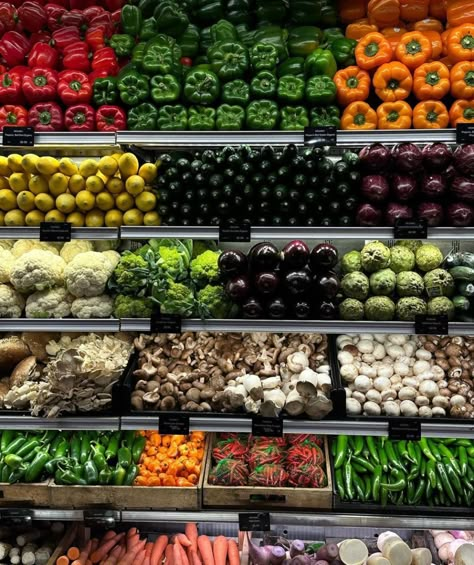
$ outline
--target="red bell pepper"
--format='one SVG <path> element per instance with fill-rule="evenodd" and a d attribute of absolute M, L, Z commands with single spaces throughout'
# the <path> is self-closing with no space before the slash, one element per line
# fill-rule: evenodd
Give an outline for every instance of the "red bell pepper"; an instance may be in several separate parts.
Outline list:
<path fill-rule="evenodd" d="M 70 45 L 81 40 L 80 36 L 79 29 L 73 26 L 69 26 L 67 27 L 63 27 L 53 32 L 52 37 L 56 47 L 61 51 L 63 51 Z"/>
<path fill-rule="evenodd" d="M 5 2 L 0 2 L 0 31 L 2 34 L 6 32 L 14 29 L 16 24 L 17 13 L 15 7 L 11 3 Z"/>
<path fill-rule="evenodd" d="M 9 69 L 9 73 L 12 74 L 16 74 L 22 77 L 28 72 L 31 70 L 30 67 L 23 65 L 19 65 L 21 66 L 16 66 Z"/>
<path fill-rule="evenodd" d="M 30 49 L 30 41 L 23 35 L 15 31 L 9 31 L 3 35 L 2 39 L 0 42 L 0 54 L 9 68 L 24 64 L 25 58 Z"/>
<path fill-rule="evenodd" d="M 110 13 L 108 12 L 103 11 L 103 12 L 97 15 L 93 18 L 91 19 L 90 24 L 89 22 L 90 27 L 94 27 L 98 25 L 102 25 L 106 26 L 106 29 L 108 29 L 112 30 L 113 26 L 112 17 Z"/>
<path fill-rule="evenodd" d="M 93 107 L 87 104 L 78 104 L 68 108 L 65 113 L 65 125 L 68 131 L 94 131 L 95 127 L 95 113 Z"/>
<path fill-rule="evenodd" d="M 104 9 L 100 6 L 95 5 L 89 7 L 84 10 L 83 11 L 83 16 L 87 24 L 89 25 L 93 19 L 95 17 L 103 13 Z"/>
<path fill-rule="evenodd" d="M 54 31 L 59 29 L 63 26 L 62 20 L 64 13 L 65 15 L 66 10 L 64 7 L 49 3 L 45 6 L 45 10 L 47 14 L 47 26 L 49 30 Z"/>
<path fill-rule="evenodd" d="M 68 106 L 83 103 L 89 103 L 92 95 L 92 86 L 86 73 L 73 70 L 68 70 L 60 72 L 57 91 L 60 98 L 63 103 Z"/>
<path fill-rule="evenodd" d="M 28 66 L 32 68 L 37 67 L 44 67 L 52 69 L 57 67 L 58 61 L 59 56 L 57 50 L 45 43 L 36 43 L 33 47 L 28 57 Z"/>
<path fill-rule="evenodd" d="M 31 107 L 28 113 L 28 125 L 33 126 L 36 131 L 61 131 L 64 125 L 61 107 L 56 102 L 47 102 L 45 103 L 41 102 Z"/>
<path fill-rule="evenodd" d="M 20 74 L 16 73 L 7 72 L 0 75 L 0 104 L 15 104 L 19 103 L 22 99 L 22 90 L 21 86 L 22 80 Z"/>
<path fill-rule="evenodd" d="M 89 47 L 87 43 L 81 41 L 70 44 L 64 53 L 62 62 L 65 69 L 76 70 L 78 71 L 89 72 L 90 70 Z"/>
<path fill-rule="evenodd" d="M 105 78 L 109 76 L 109 74 L 107 70 L 101 69 L 103 70 L 94 71 L 88 74 L 89 82 L 93 85 L 96 79 L 99 78 Z"/>
<path fill-rule="evenodd" d="M 51 42 L 52 38 L 50 33 L 46 31 L 41 31 L 31 34 L 30 39 L 31 45 L 35 46 L 35 43 L 40 43 L 51 44 Z"/>
<path fill-rule="evenodd" d="M 79 29 L 86 23 L 82 10 L 71 10 L 65 12 L 62 17 L 63 24 L 66 26 L 73 26 Z"/>
<path fill-rule="evenodd" d="M 47 22 L 47 13 L 41 4 L 34 0 L 28 0 L 22 3 L 18 10 L 18 17 L 24 29 L 32 33 L 40 30 L 46 26 Z"/>
<path fill-rule="evenodd" d="M 123 109 L 117 106 L 109 105 L 103 105 L 98 108 L 96 114 L 96 127 L 97 131 L 104 131 L 108 132 L 126 129 L 126 115 Z"/>
<path fill-rule="evenodd" d="M 28 122 L 28 111 L 23 106 L 15 105 L 5 105 L 0 108 L 0 128 L 6 125 L 26 126 Z"/>
<path fill-rule="evenodd" d="M 24 76 L 22 82 L 22 90 L 25 97 L 29 104 L 34 104 L 40 102 L 45 102 L 55 100 L 57 95 L 58 75 L 56 71 L 51 69 L 38 67 L 30 70 Z"/>
<path fill-rule="evenodd" d="M 112 19 L 113 27 L 116 29 L 120 28 L 121 22 L 121 10 L 117 10 L 112 13 Z"/>
<path fill-rule="evenodd" d="M 95 5 L 96 1 L 97 0 L 69 0 L 69 5 L 70 9 L 74 9 L 83 10 L 87 8 L 88 7 Z"/>
<path fill-rule="evenodd" d="M 126 0 L 105 0 L 105 3 L 107 10 L 111 12 L 120 11 L 122 7 L 126 4 Z"/>
<path fill-rule="evenodd" d="M 110 76 L 115 76 L 118 72 L 119 68 L 117 58 L 114 49 L 110 47 L 105 47 L 97 50 L 94 54 L 92 61 L 92 67 L 93 71 L 97 71 L 106 70 Z"/>
<path fill-rule="evenodd" d="M 92 50 L 94 52 L 99 49 L 105 47 L 105 36 L 104 29 L 102 26 L 98 26 L 94 28 L 89 28 L 86 33 L 85 40 L 86 42 Z"/>

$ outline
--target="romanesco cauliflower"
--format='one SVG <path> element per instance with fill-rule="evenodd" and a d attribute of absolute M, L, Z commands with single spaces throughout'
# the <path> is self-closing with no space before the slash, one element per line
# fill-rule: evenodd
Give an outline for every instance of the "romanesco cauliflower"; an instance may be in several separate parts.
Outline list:
<path fill-rule="evenodd" d="M 155 285 L 153 295 L 160 304 L 161 312 L 167 314 L 173 314 L 185 317 L 191 317 L 195 309 L 195 300 L 193 290 L 181 283 L 177 283 L 169 279 L 165 288 L 158 289 Z"/>
<path fill-rule="evenodd" d="M 197 300 L 199 313 L 202 318 L 211 318 L 224 319 L 229 317 L 233 307 L 232 303 L 227 296 L 223 287 L 214 285 L 207 285 L 197 293 Z"/>
<path fill-rule="evenodd" d="M 191 280 L 199 286 L 203 286 L 217 281 L 219 277 L 218 259 L 221 252 L 215 251 L 207 250 L 194 259 L 192 261 L 190 267 Z"/>
<path fill-rule="evenodd" d="M 121 257 L 120 260 L 114 270 L 109 286 L 113 289 L 120 293 L 137 295 L 144 292 L 148 285 L 150 273 L 147 261 L 141 256 L 133 253 L 129 251 L 125 251 Z"/>
<path fill-rule="evenodd" d="M 135 297 L 131 296 L 119 295 L 115 297 L 113 313 L 115 318 L 150 318 L 153 310 L 153 300 L 149 298 Z"/>

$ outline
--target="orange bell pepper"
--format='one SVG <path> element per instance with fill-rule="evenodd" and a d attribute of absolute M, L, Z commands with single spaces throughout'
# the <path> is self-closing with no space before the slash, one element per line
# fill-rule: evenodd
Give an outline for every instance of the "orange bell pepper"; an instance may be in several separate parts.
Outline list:
<path fill-rule="evenodd" d="M 422 33 L 430 40 L 432 48 L 432 52 L 431 59 L 434 60 L 438 60 L 442 54 L 443 49 L 443 45 L 441 35 L 436 31 L 423 31 Z"/>
<path fill-rule="evenodd" d="M 403 35 L 396 49 L 395 55 L 398 60 L 404 64 L 411 70 L 412 70 L 429 60 L 432 55 L 432 49 L 431 42 L 423 33 L 414 31 L 415 32 L 409 32 Z"/>
<path fill-rule="evenodd" d="M 378 31 L 378 27 L 376 25 L 370 24 L 368 19 L 364 18 L 348 25 L 346 29 L 346 37 L 358 41 L 363 37 L 369 33 Z"/>
<path fill-rule="evenodd" d="M 387 27 L 389 28 L 384 28 L 381 32 L 386 38 L 390 44 L 392 48 L 392 56 L 394 56 L 396 48 L 403 34 L 407 32 L 406 28 L 394 27 Z"/>
<path fill-rule="evenodd" d="M 443 57 L 448 55 L 448 41 L 451 30 L 448 29 L 441 33 L 442 47 L 442 53 Z"/>
<path fill-rule="evenodd" d="M 360 102 L 354 102 L 348 105 L 344 111 L 341 120 L 341 128 L 344 130 L 372 130 L 377 128 L 377 113 L 365 102 L 358 101 Z"/>
<path fill-rule="evenodd" d="M 427 18 L 413 23 L 408 26 L 410 31 L 419 31 L 423 32 L 428 31 L 435 31 L 439 33 L 442 33 L 444 29 L 442 22 L 437 19 L 433 18 Z"/>
<path fill-rule="evenodd" d="M 367 10 L 367 4 L 366 0 L 338 0 L 337 4 L 339 15 L 341 22 L 347 24 L 363 18 L 365 18 Z"/>
<path fill-rule="evenodd" d="M 369 97 L 371 83 L 369 74 L 355 66 L 351 66 L 337 71 L 333 78 L 334 83 L 336 84 L 337 92 L 337 99 L 339 103 L 344 106 L 356 101 L 364 101 Z"/>
<path fill-rule="evenodd" d="M 380 99 L 384 101 L 390 101 L 392 102 L 406 99 L 411 93 L 413 82 L 412 76 L 408 68 L 402 63 L 394 61 L 394 62 L 382 65 L 375 73 L 373 79 L 373 84 L 375 92 Z"/>
<path fill-rule="evenodd" d="M 392 50 L 390 44 L 382 34 L 377 32 L 372 32 L 363 37 L 356 46 L 355 51 L 355 56 L 358 67 L 365 70 L 369 70 L 378 67 L 382 64 L 390 62 L 392 58 Z"/>
<path fill-rule="evenodd" d="M 447 128 L 449 121 L 449 115 L 446 107 L 442 102 L 435 100 L 430 100 L 428 101 L 422 101 L 416 105 L 413 111 L 413 126 L 417 129 L 434 129 Z"/>
<path fill-rule="evenodd" d="M 470 99 L 474 98 L 474 61 L 464 61 L 455 64 L 450 71 L 451 91 L 453 98 L 458 99 Z"/>
<path fill-rule="evenodd" d="M 377 109 L 378 129 L 408 129 L 411 127 L 412 119 L 412 110 L 409 104 L 403 101 L 398 101 L 394 102 L 383 102 Z"/>
<path fill-rule="evenodd" d="M 474 23 L 470 24 L 465 24 L 452 29 L 449 34 L 447 40 L 447 55 L 454 63 L 462 61 L 470 61 L 474 60 Z"/>
<path fill-rule="evenodd" d="M 449 93 L 450 87 L 450 71 L 444 64 L 438 61 L 435 61 L 430 63 L 426 63 L 417 68 L 414 73 L 413 91 L 418 100 L 440 100 Z"/>
<path fill-rule="evenodd" d="M 441 21 L 447 20 L 446 19 L 447 0 L 430 0 L 429 7 L 429 15 L 433 18 L 435 18 Z"/>
<path fill-rule="evenodd" d="M 412 22 L 418 21 L 428 17 L 429 7 L 429 0 L 400 0 L 400 17 L 403 21 Z"/>
<path fill-rule="evenodd" d="M 367 11 L 370 22 L 375 24 L 379 27 L 394 26 L 400 21 L 400 4 L 399 0 L 370 0 L 368 4 Z"/>
<path fill-rule="evenodd" d="M 472 0 L 447 0 L 447 19 L 450 27 L 453 27 L 474 22 L 474 5 Z"/>
<path fill-rule="evenodd" d="M 459 123 L 474 123 L 474 100 L 456 100 L 452 105 L 449 112 L 450 124 L 453 128 Z"/>

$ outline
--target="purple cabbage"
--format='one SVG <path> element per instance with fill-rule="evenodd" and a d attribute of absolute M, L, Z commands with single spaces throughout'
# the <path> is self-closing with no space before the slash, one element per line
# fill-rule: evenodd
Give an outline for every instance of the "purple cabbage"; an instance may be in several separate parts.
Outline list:
<path fill-rule="evenodd" d="M 443 208 L 440 204 L 431 202 L 423 202 L 418 206 L 417 210 L 417 214 L 419 218 L 426 219 L 428 226 L 432 227 L 436 227 L 442 224 L 444 215 Z"/>
<path fill-rule="evenodd" d="M 447 184 L 444 176 L 440 174 L 428 174 L 423 176 L 421 183 L 421 193 L 428 198 L 432 198 L 436 199 L 442 197 L 445 193 L 447 188 Z"/>
<path fill-rule="evenodd" d="M 414 173 L 420 170 L 422 166 L 422 153 L 419 147 L 412 143 L 402 143 L 393 147 L 392 152 L 393 164 L 394 170 L 409 173 Z"/>
<path fill-rule="evenodd" d="M 451 184 L 451 192 L 452 196 L 464 202 L 470 203 L 474 203 L 474 179 L 472 180 L 466 177 L 456 176 L 453 180 Z"/>
<path fill-rule="evenodd" d="M 451 149 L 446 144 L 437 142 L 425 146 L 422 151 L 423 165 L 426 171 L 435 172 L 443 172 L 451 164 L 452 156 Z"/>
<path fill-rule="evenodd" d="M 382 213 L 380 209 L 376 207 L 369 203 L 365 203 L 360 205 L 357 211 L 356 216 L 356 221 L 358 226 L 373 227 L 380 226 L 382 219 Z"/>
<path fill-rule="evenodd" d="M 363 177 L 362 181 L 361 192 L 366 199 L 373 203 L 380 203 L 386 201 L 389 195 L 390 189 L 387 179 L 381 175 L 368 175 Z"/>
<path fill-rule="evenodd" d="M 385 214 L 386 223 L 393 227 L 398 219 L 409 219 L 413 218 L 413 211 L 411 207 L 407 205 L 403 204 L 396 203 L 391 202 L 387 206 Z"/>
<path fill-rule="evenodd" d="M 447 211 L 448 219 L 450 225 L 457 227 L 468 227 L 474 225 L 474 211 L 473 207 L 468 204 L 456 202 L 449 205 Z"/>
<path fill-rule="evenodd" d="M 393 197 L 400 201 L 405 202 L 413 199 L 417 195 L 418 191 L 417 179 L 413 176 L 402 174 L 394 174 L 391 178 L 391 189 Z"/>
<path fill-rule="evenodd" d="M 391 157 L 390 150 L 380 143 L 375 143 L 362 149 L 359 154 L 360 164 L 363 170 L 370 172 L 381 172 L 385 171 L 389 168 L 391 161 Z"/>
<path fill-rule="evenodd" d="M 453 154 L 454 160 L 454 167 L 459 174 L 470 177 L 474 177 L 474 144 L 468 145 L 462 145 L 457 147 Z"/>

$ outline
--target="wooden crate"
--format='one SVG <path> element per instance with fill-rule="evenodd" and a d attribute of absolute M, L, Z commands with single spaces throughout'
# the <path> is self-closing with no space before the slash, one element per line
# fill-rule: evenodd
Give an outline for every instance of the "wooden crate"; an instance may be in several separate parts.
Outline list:
<path fill-rule="evenodd" d="M 50 481 L 46 481 L 42 483 L 18 483 L 12 484 L 4 483 L 0 483 L 0 507 L 6 507 L 10 506 L 21 507 L 48 507 L 50 502 Z"/>
<path fill-rule="evenodd" d="M 328 438 L 324 437 L 325 464 L 328 483 L 326 487 L 317 489 L 309 488 L 279 487 L 233 486 L 229 487 L 209 484 L 208 479 L 212 466 L 212 449 L 215 439 L 214 433 L 209 441 L 209 447 L 207 453 L 203 487 L 203 507 L 227 507 L 252 509 L 281 508 L 332 509 L 332 479 L 329 458 Z"/>

